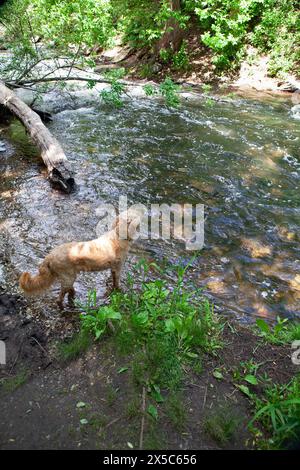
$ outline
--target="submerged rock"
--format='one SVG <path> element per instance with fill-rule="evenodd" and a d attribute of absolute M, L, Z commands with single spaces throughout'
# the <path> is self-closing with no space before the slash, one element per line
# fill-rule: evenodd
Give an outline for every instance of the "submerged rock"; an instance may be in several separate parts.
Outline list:
<path fill-rule="evenodd" d="M 293 118 L 298 119 L 300 119 L 300 104 L 298 104 L 294 106 L 291 109 L 291 113 Z"/>

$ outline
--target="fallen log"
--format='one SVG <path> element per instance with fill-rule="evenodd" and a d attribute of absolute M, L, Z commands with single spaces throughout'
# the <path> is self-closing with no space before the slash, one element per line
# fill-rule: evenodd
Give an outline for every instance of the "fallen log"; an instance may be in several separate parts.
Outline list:
<path fill-rule="evenodd" d="M 41 152 L 41 156 L 47 168 L 49 180 L 53 187 L 60 189 L 68 194 L 74 189 L 75 185 L 74 177 L 70 165 L 64 152 L 58 141 L 52 135 L 43 123 L 39 115 L 35 112 L 21 100 L 8 88 L 4 84 L 0 82 L 0 104 L 6 108 L 16 117 L 21 121 L 33 141 Z"/>

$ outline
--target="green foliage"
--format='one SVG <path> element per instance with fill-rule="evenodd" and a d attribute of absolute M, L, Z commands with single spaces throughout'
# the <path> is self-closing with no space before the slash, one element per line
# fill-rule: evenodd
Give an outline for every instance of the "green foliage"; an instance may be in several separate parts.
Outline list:
<path fill-rule="evenodd" d="M 161 48 L 159 52 L 159 54 L 160 58 L 163 63 L 167 63 L 171 61 L 172 56 L 172 52 L 171 48 L 165 49 L 166 48 Z"/>
<path fill-rule="evenodd" d="M 128 43 L 138 49 L 148 47 L 154 54 L 158 52 L 162 62 L 170 65 L 174 70 L 186 70 L 189 65 L 188 42 L 183 41 L 179 51 L 174 50 L 172 44 L 157 51 L 158 41 L 176 25 L 186 30 L 191 17 L 199 19 L 199 39 L 214 52 L 213 61 L 218 71 L 238 65 L 244 54 L 247 45 L 255 46 L 259 52 L 270 52 L 269 72 L 274 75 L 297 69 L 300 61 L 300 12 L 297 0 L 182 0 L 180 10 L 172 9 L 170 0 L 80 0 L 73 2 L 66 0 L 11 0 L 0 10 L 1 20 L 6 29 L 5 44 L 14 53 L 8 70 L 14 79 L 27 73 L 31 70 L 45 57 L 49 58 L 58 56 L 69 57 L 76 62 L 93 66 L 97 47 L 104 47 L 112 45 L 116 36 L 122 37 L 123 43 Z M 115 89 L 110 94 L 104 93 L 104 100 L 120 105 L 120 99 Z M 145 66 L 142 72 L 145 78 L 151 75 L 149 67 Z M 41 45 L 46 44 L 46 48 Z"/>
<path fill-rule="evenodd" d="M 156 94 L 156 90 L 152 85 L 148 84 L 146 84 L 146 86 L 145 84 L 143 88 L 144 90 L 146 95 L 148 96 L 152 96 Z"/>
<path fill-rule="evenodd" d="M 174 389 L 179 386 L 182 376 L 182 363 L 195 361 L 203 350 L 214 354 L 222 345 L 220 337 L 223 325 L 214 314 L 212 307 L 208 301 L 202 298 L 201 293 L 185 286 L 184 277 L 188 266 L 180 266 L 176 268 L 177 278 L 176 284 L 171 289 L 163 279 L 149 280 L 144 280 L 139 291 L 132 288 L 133 282 L 133 277 L 128 275 L 128 282 L 129 288 L 126 293 L 117 292 L 111 295 L 111 301 L 109 306 L 97 307 L 95 291 L 90 293 L 81 318 L 82 329 L 91 333 L 96 340 L 112 329 L 119 353 L 133 354 L 132 375 L 135 383 L 148 386 L 151 390 L 151 395 L 154 400 L 160 402 L 162 398 L 158 387 Z M 149 268 L 145 263 L 141 263 L 137 268 L 146 276 Z M 151 264 L 153 269 L 157 268 L 155 264 Z M 108 323 L 113 322 L 113 329 Z"/>
<path fill-rule="evenodd" d="M 212 85 L 204 83 L 202 86 L 203 93 L 205 94 L 209 93 L 212 89 Z"/>
<path fill-rule="evenodd" d="M 189 66 L 189 61 L 187 49 L 187 41 L 183 40 L 179 50 L 175 54 L 172 49 L 173 48 L 166 48 L 168 49 L 163 48 L 159 50 L 159 55 L 161 62 L 166 64 L 168 63 L 172 63 L 172 68 L 175 70 L 186 70 Z"/>
<path fill-rule="evenodd" d="M 142 78 L 150 78 L 153 74 L 153 65 L 151 64 L 145 64 L 141 66 L 139 73 L 141 77 Z"/>
<path fill-rule="evenodd" d="M 224 445 L 234 437 L 241 422 L 241 420 L 234 411 L 234 410 L 225 403 L 224 405 L 220 405 L 214 410 L 207 414 L 204 420 L 204 429 L 215 441 L 221 445 Z"/>
<path fill-rule="evenodd" d="M 15 41 L 16 45 L 19 39 L 19 45 L 24 48 L 26 44 L 29 52 L 34 53 L 35 49 L 35 42 L 38 36 L 46 41 L 48 47 L 55 47 L 65 50 L 71 45 L 84 45 L 92 47 L 96 44 L 101 45 L 106 45 L 114 30 L 112 20 L 112 3 L 105 0 L 78 0 L 74 2 L 67 0 L 11 0 L 3 9 L 1 13 L 2 20 L 7 28 L 7 34 L 10 39 Z"/>
<path fill-rule="evenodd" d="M 101 98 L 106 104 L 115 106 L 116 107 L 120 107 L 123 105 L 122 96 L 126 91 L 126 86 L 118 80 L 122 79 L 126 74 L 126 70 L 123 66 L 119 68 L 110 70 L 105 73 L 105 78 L 111 81 L 111 84 L 109 89 L 102 90 L 100 93 Z"/>
<path fill-rule="evenodd" d="M 268 385 L 265 390 L 263 398 L 255 397 L 255 407 L 256 413 L 249 426 L 254 432 L 258 431 L 253 427 L 255 423 L 263 426 L 266 433 L 271 436 L 265 441 L 260 442 L 265 447 L 276 449 L 280 448 L 299 435 L 300 429 L 300 377 L 296 375 L 288 384 L 282 385 Z"/>
<path fill-rule="evenodd" d="M 115 19 L 116 17 L 118 31 L 123 35 L 124 42 L 128 42 L 133 46 L 139 48 L 146 46 L 151 46 L 160 39 L 164 33 L 166 24 L 172 19 L 177 21 L 181 27 L 185 28 L 189 18 L 184 9 L 180 11 L 172 10 L 169 0 L 155 1 L 157 0 L 110 0 L 113 6 Z"/>
<path fill-rule="evenodd" d="M 108 105 L 112 105 L 116 107 L 120 107 L 123 105 L 122 96 L 125 92 L 125 85 L 119 82 L 117 78 L 113 78 L 111 84 L 110 89 L 106 89 L 101 91 L 100 94 L 101 99 Z"/>
<path fill-rule="evenodd" d="M 169 395 L 167 400 L 165 410 L 166 408 L 166 414 L 169 419 L 177 431 L 182 432 L 185 426 L 187 418 L 187 412 L 182 393 L 178 392 L 174 392 Z"/>
<path fill-rule="evenodd" d="M 179 95 L 178 97 L 178 92 L 180 87 L 173 82 L 171 78 L 168 77 L 160 84 L 159 89 L 160 92 L 165 99 L 166 100 L 166 104 L 171 107 L 175 107 L 179 106 L 180 102 Z"/>
<path fill-rule="evenodd" d="M 161 94 L 165 101 L 168 107 L 177 107 L 180 103 L 180 99 L 178 93 L 180 89 L 180 86 L 174 83 L 171 78 L 167 77 L 159 86 L 158 89 L 153 86 L 147 83 L 143 88 L 147 96 L 151 96 Z"/>
<path fill-rule="evenodd" d="M 124 78 L 126 74 L 126 70 L 124 67 L 120 67 L 118 68 L 109 70 L 104 74 L 106 78 L 113 81 L 114 80 L 119 80 Z"/>
<path fill-rule="evenodd" d="M 261 15 L 260 20 L 254 29 L 250 41 L 262 51 L 271 51 L 271 60 L 269 64 L 269 72 L 274 75 L 280 72 L 289 72 L 300 60 L 300 17 L 299 2 L 296 0 L 266 0 Z"/>
<path fill-rule="evenodd" d="M 19 372 L 19 373 L 12 377 L 10 377 L 4 378 L 0 380 L 0 384 L 4 391 L 11 393 L 24 384 L 27 380 L 29 376 L 29 372 L 27 370 L 23 369 Z"/>
<path fill-rule="evenodd" d="M 209 47 L 215 52 L 214 63 L 218 69 L 228 68 L 237 58 L 241 57 L 240 52 L 243 45 L 249 28 L 250 22 L 260 14 L 260 10 L 263 2 L 262 0 L 206 0 L 208 1 L 195 2 L 195 12 L 199 19 L 200 24 L 204 31 L 201 37 L 203 43 Z"/>
<path fill-rule="evenodd" d="M 300 340 L 300 322 L 293 322 L 277 317 L 277 323 L 273 326 L 269 325 L 265 320 L 261 319 L 256 319 L 256 327 L 261 337 L 263 337 L 267 341 L 274 344 L 288 344 L 295 340 Z"/>
<path fill-rule="evenodd" d="M 88 331 L 81 329 L 80 332 L 75 334 L 69 341 L 60 343 L 58 346 L 58 355 L 61 360 L 67 362 L 75 359 L 88 349 L 91 344 L 91 337 Z"/>
<path fill-rule="evenodd" d="M 180 48 L 178 52 L 174 54 L 172 61 L 173 63 L 173 68 L 176 70 L 184 70 L 188 69 L 189 65 L 189 59 L 187 51 L 187 42 L 183 41 Z"/>
<path fill-rule="evenodd" d="M 200 25 L 204 32 L 201 37 L 203 43 L 212 49 L 216 53 L 213 60 L 218 70 L 230 67 L 234 64 L 238 64 L 244 53 L 244 46 L 249 43 L 258 47 L 262 51 L 271 51 L 270 71 L 274 74 L 280 71 L 289 71 L 299 60 L 300 15 L 296 0 L 208 0 L 204 1 L 188 1 L 189 6 L 196 14 L 200 21 Z"/>
<path fill-rule="evenodd" d="M 81 317 L 83 331 L 87 331 L 93 335 L 97 341 L 108 329 L 112 321 L 121 321 L 122 317 L 119 311 L 115 310 L 113 306 L 106 306 L 98 308 L 94 307 L 86 306 L 86 313 L 82 314 Z"/>

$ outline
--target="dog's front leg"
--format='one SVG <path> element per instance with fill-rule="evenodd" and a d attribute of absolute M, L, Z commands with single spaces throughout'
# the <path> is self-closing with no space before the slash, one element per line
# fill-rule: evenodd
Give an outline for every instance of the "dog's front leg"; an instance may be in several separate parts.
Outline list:
<path fill-rule="evenodd" d="M 120 288 L 120 277 L 121 267 L 118 266 L 118 267 L 111 268 L 112 280 L 112 286 L 106 290 L 105 296 L 109 296 L 112 292 L 112 291 L 116 289 L 119 290 Z"/>

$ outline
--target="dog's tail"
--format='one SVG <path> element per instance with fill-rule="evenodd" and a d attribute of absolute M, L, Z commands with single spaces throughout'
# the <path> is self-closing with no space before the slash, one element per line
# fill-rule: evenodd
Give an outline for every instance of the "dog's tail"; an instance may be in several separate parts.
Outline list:
<path fill-rule="evenodd" d="M 20 278 L 19 283 L 20 288 L 24 290 L 28 294 L 35 294 L 46 290 L 54 283 L 56 276 L 52 273 L 50 268 L 49 261 L 44 260 L 40 266 L 38 275 L 32 276 L 27 272 L 22 273 Z"/>

